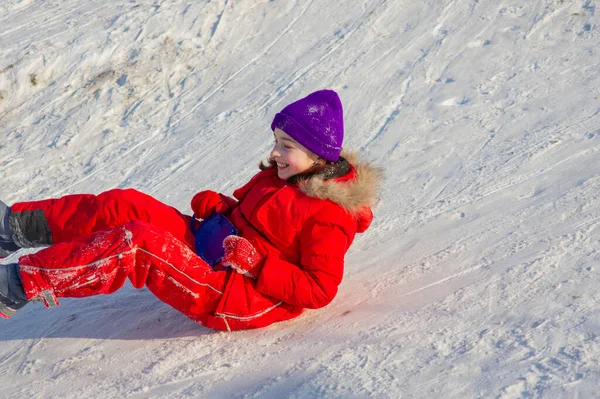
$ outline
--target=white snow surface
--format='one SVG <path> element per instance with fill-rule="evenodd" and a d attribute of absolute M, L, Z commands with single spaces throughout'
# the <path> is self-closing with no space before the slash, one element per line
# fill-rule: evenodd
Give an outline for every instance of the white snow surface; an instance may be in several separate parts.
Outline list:
<path fill-rule="evenodd" d="M 0 4 L 0 199 L 10 203 L 85 192 L 96 193 L 115 187 L 134 187 L 190 214 L 189 201 L 198 190 L 211 189 L 230 194 L 256 172 L 258 161 L 267 157 L 272 142 L 271 119 L 283 106 L 317 89 L 330 88 L 339 92 L 345 108 L 345 146 L 386 169 L 373 226 L 356 240 L 346 258 L 345 276 L 337 298 L 327 307 L 264 329 L 227 333 L 202 328 L 155 298 L 148 290 L 127 286 L 113 295 L 61 300 L 62 306 L 49 310 L 32 303 L 9 320 L 0 320 L 0 391 L 3 398 L 54 397 L 201 398 L 585 398 L 600 397 L 600 112 L 600 35 L 596 0 L 372 0 L 359 1 L 295 0 L 102 0 L 3 0 Z M 28 251 L 23 250 L 2 261 L 13 262 Z"/>

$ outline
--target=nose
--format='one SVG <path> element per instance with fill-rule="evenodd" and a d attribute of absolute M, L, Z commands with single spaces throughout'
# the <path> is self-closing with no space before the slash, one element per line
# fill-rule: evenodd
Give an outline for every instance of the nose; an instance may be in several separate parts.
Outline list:
<path fill-rule="evenodd" d="M 276 149 L 276 145 L 272 150 L 270 154 L 270 157 L 273 158 L 277 157 L 281 155 L 279 151 Z"/>

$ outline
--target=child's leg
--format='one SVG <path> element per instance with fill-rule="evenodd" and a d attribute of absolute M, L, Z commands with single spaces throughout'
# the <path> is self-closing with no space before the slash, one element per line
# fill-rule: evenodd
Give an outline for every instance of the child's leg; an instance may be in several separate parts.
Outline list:
<path fill-rule="evenodd" d="M 182 214 L 178 210 L 159 201 L 148 195 L 132 189 L 115 189 L 97 195 L 85 194 L 69 195 L 61 198 L 12 204 L 9 217 L 9 224 L 11 235 L 18 246 L 25 247 L 46 246 L 70 240 L 83 235 L 120 226 L 131 221 L 138 220 L 148 222 L 169 232 L 178 239 L 193 247 L 193 237 L 188 228 L 190 217 Z"/>
<path fill-rule="evenodd" d="M 14 243 L 8 228 L 8 222 L 9 218 L 10 210 L 5 203 L 0 200 L 0 258 L 6 257 L 12 252 L 18 250 L 18 246 Z"/>
<path fill-rule="evenodd" d="M 164 230 L 144 222 L 134 221 L 117 228 L 91 234 L 77 238 L 73 241 L 57 244 L 33 254 L 21 257 L 19 261 L 23 286 L 28 300 L 41 297 L 48 307 L 57 305 L 57 297 L 83 297 L 111 293 L 122 287 L 127 277 L 137 289 L 145 285 L 161 300 L 198 322 L 202 321 L 202 316 L 214 311 L 222 295 L 228 272 L 216 272 L 183 243 Z"/>
<path fill-rule="evenodd" d="M 14 263 L 10 264 L 0 264 L 0 317 L 5 318 L 10 318 L 28 302 L 21 282 L 18 264 Z"/>

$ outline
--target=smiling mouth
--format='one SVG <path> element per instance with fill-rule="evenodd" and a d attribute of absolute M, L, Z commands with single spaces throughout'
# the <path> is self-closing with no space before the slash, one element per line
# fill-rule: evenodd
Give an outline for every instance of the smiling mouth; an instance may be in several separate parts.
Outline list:
<path fill-rule="evenodd" d="M 277 168 L 280 170 L 287 168 L 290 165 L 286 164 L 285 164 L 277 162 Z"/>

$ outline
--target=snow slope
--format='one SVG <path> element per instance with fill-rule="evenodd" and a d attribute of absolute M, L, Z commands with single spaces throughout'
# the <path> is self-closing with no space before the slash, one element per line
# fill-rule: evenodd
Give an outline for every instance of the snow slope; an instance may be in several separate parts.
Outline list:
<path fill-rule="evenodd" d="M 258 160 L 266 158 L 272 139 L 269 127 L 272 116 L 286 104 L 321 87 L 338 90 L 346 111 L 346 145 L 386 168 L 386 178 L 373 227 L 352 246 L 340 292 L 332 305 L 267 329 L 223 334 L 199 327 L 154 298 L 151 293 L 128 286 L 114 295 L 63 301 L 61 307 L 49 311 L 31 304 L 9 321 L 0 321 L 0 383 L 3 397 L 112 397 L 411 398 L 583 398 L 600 397 L 600 292 L 600 38 L 596 0 L 423 0 L 325 1 L 259 0 L 147 1 L 3 0 L 0 4 L 0 198 L 9 203 L 79 192 L 98 192 L 115 187 L 134 187 L 188 212 L 191 195 L 204 188 L 230 193 L 255 173 Z M 3 261 L 14 261 L 23 251 Z"/>

